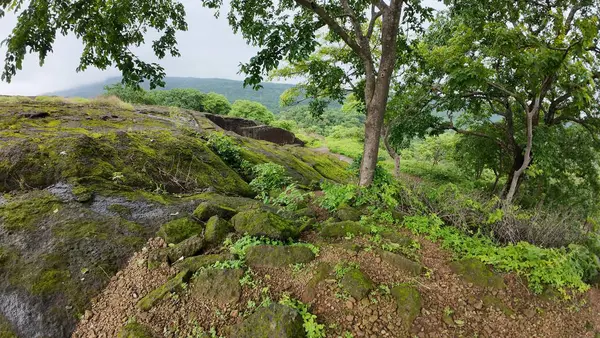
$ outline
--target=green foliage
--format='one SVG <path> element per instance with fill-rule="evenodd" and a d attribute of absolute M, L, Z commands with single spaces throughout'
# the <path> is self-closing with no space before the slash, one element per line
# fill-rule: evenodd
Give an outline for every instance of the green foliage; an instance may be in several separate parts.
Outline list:
<path fill-rule="evenodd" d="M 572 245 L 567 249 L 551 249 L 541 248 L 525 242 L 503 246 L 498 246 L 489 238 L 479 235 L 469 236 L 452 227 L 444 226 L 443 221 L 436 216 L 412 216 L 404 218 L 404 226 L 417 234 L 426 234 L 430 240 L 440 241 L 443 247 L 452 250 L 458 257 L 475 258 L 500 270 L 519 274 L 526 277 L 530 288 L 539 295 L 547 286 L 555 287 L 566 295 L 567 289 L 572 289 L 582 292 L 590 288 L 584 281 L 593 275 L 592 271 L 599 269 L 592 264 L 593 260 L 586 249 L 580 246 Z"/>
<path fill-rule="evenodd" d="M 298 188 L 297 184 L 293 183 L 285 188 L 279 195 L 270 202 L 273 204 L 281 206 L 290 211 L 295 211 L 302 208 L 307 200 L 311 195 L 311 193 L 302 190 Z"/>
<path fill-rule="evenodd" d="M 279 118 L 283 120 L 294 120 L 298 127 L 305 130 L 305 131 L 317 133 L 324 136 L 329 136 L 335 126 L 347 128 L 361 128 L 364 124 L 365 117 L 364 114 L 351 110 L 346 112 L 338 109 L 326 109 L 321 116 L 314 116 L 306 106 L 296 106 L 281 112 Z M 363 137 L 364 135 L 359 136 Z"/>
<path fill-rule="evenodd" d="M 285 120 L 279 119 L 281 120 L 276 120 L 270 123 L 270 125 L 276 127 L 284 129 L 292 132 L 297 129 L 297 125 L 296 121 L 292 120 Z"/>
<path fill-rule="evenodd" d="M 323 196 L 319 197 L 318 202 L 321 207 L 326 209 L 332 211 L 336 209 L 343 204 L 347 204 L 354 199 L 357 193 L 357 186 L 353 184 L 344 185 L 326 181 L 321 184 L 321 188 L 323 192 Z"/>
<path fill-rule="evenodd" d="M 231 105 L 228 99 L 223 95 L 212 92 L 205 94 L 203 101 L 204 110 L 209 113 L 223 115 L 227 115 L 231 110 Z"/>
<path fill-rule="evenodd" d="M 276 191 L 282 189 L 292 181 L 287 175 L 287 172 L 283 166 L 270 162 L 255 165 L 252 169 L 252 172 L 254 177 L 249 186 L 258 194 L 257 198 L 264 200 L 268 199 L 269 196 L 272 191 Z"/>
<path fill-rule="evenodd" d="M 238 100 L 233 103 L 229 115 L 234 116 L 245 118 L 261 122 L 267 124 L 271 123 L 274 119 L 273 113 L 260 103 L 252 101 L 246 100 Z"/>
<path fill-rule="evenodd" d="M 242 165 L 242 161 L 240 147 L 229 137 L 223 133 L 216 132 L 209 134 L 207 145 L 227 164 L 231 167 L 235 169 L 241 169 Z"/>
<path fill-rule="evenodd" d="M 176 89 L 164 90 L 159 90 L 149 91 L 147 94 L 155 104 L 163 106 L 176 107 L 198 111 L 203 111 L 204 109 L 203 103 L 205 96 L 205 94 L 195 89 L 186 89 L 174 88 Z"/>
<path fill-rule="evenodd" d="M 289 306 L 299 311 L 300 315 L 302 316 L 303 322 L 303 326 L 305 330 L 307 338 L 321 338 L 325 337 L 325 325 L 317 323 L 317 316 L 309 312 L 309 307 L 305 304 L 295 299 L 290 298 L 289 295 L 285 295 L 280 299 L 279 303 L 283 305 Z"/>

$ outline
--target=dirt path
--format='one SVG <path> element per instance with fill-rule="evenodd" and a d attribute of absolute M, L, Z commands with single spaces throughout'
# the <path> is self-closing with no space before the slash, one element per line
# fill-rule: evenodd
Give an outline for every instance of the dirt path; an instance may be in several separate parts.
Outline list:
<path fill-rule="evenodd" d="M 313 148 L 309 148 L 316 152 L 322 154 L 328 154 L 333 156 L 344 162 L 348 163 L 352 163 L 353 159 L 347 156 L 331 152 L 329 148 L 324 146 L 325 147 Z"/>
<path fill-rule="evenodd" d="M 295 267 L 254 269 L 250 273 L 252 283 L 243 285 L 239 300 L 227 306 L 201 300 L 194 296 L 193 286 L 160 302 L 148 312 L 139 311 L 135 305 L 139 299 L 174 275 L 176 271 L 165 266 L 150 272 L 145 266 L 149 255 L 164 245 L 160 240 L 150 241 L 146 249 L 136 254 L 125 269 L 115 276 L 103 293 L 95 301 L 78 326 L 72 337 L 114 337 L 125 323 L 133 319 L 152 328 L 161 337 L 198 337 L 199 332 L 213 329 L 220 335 L 227 336 L 228 327 L 238 323 L 261 303 L 275 301 L 286 293 L 309 304 L 319 322 L 325 324 L 328 337 L 337 337 L 349 333 L 356 337 L 595 337 L 595 331 L 600 329 L 600 292 L 597 288 L 571 301 L 548 301 L 531 294 L 521 279 L 511 275 L 504 276 L 506 289 L 482 288 L 465 281 L 450 269 L 451 255 L 436 244 L 424 238 L 416 238 L 420 247 L 420 260 L 428 272 L 418 277 L 412 277 L 383 261 L 377 251 L 368 249 L 374 244 L 367 237 L 359 237 L 331 242 L 322 242 L 316 233 L 306 233 L 301 240 L 316 243 L 321 249 L 317 259 L 309 264 Z M 328 277 L 313 290 L 308 289 L 309 281 L 323 263 L 333 267 L 340 264 L 356 264 L 377 286 L 366 299 L 358 301 L 342 293 L 334 276 Z M 417 288 L 422 298 L 422 309 L 409 331 L 403 327 L 396 313 L 396 305 L 389 293 L 389 288 L 400 283 L 406 283 Z"/>

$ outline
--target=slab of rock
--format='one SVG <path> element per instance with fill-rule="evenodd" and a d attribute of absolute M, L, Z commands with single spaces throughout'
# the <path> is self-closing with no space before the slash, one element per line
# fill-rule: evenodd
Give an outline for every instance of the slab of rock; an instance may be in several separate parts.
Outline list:
<path fill-rule="evenodd" d="M 207 269 L 200 272 L 192 281 L 192 286 L 191 293 L 192 297 L 203 300 L 211 300 L 222 306 L 239 301 L 241 294 L 241 286 L 239 281 L 245 272 L 241 269 Z"/>
<path fill-rule="evenodd" d="M 362 214 L 362 212 L 354 208 L 347 205 L 342 205 L 337 208 L 336 213 L 337 218 L 341 221 L 360 221 Z"/>
<path fill-rule="evenodd" d="M 262 236 L 280 240 L 285 240 L 289 238 L 294 238 L 298 236 L 298 230 L 293 223 L 273 213 L 261 210 L 254 209 L 241 212 L 234 216 L 231 221 L 235 229 L 238 233 L 246 234 L 259 237 Z"/>
<path fill-rule="evenodd" d="M 413 242 L 413 240 L 409 237 L 401 234 L 395 231 L 384 231 L 381 233 L 381 237 L 394 243 L 398 244 L 402 246 L 410 246 Z"/>
<path fill-rule="evenodd" d="M 345 237 L 349 234 L 356 235 L 365 234 L 369 233 L 369 229 L 356 222 L 352 221 L 343 221 L 341 222 L 327 222 L 322 225 L 320 233 L 322 237 L 329 238 L 341 238 Z"/>
<path fill-rule="evenodd" d="M 183 288 L 183 284 L 188 282 L 192 274 L 189 270 L 183 270 L 174 277 L 167 281 L 167 282 L 151 292 L 140 300 L 137 304 L 138 308 L 143 311 L 147 311 L 151 309 L 156 303 L 164 298 L 168 294 L 174 291 L 181 291 Z"/>
<path fill-rule="evenodd" d="M 473 258 L 452 262 L 450 266 L 453 272 L 461 276 L 465 280 L 478 286 L 483 287 L 488 287 L 496 289 L 504 289 L 506 286 L 502 276 L 494 273 L 482 262 L 474 258 Z"/>
<path fill-rule="evenodd" d="M 157 233 L 157 235 L 163 238 L 166 243 L 171 243 L 175 244 L 179 243 L 188 238 L 201 233 L 203 229 L 202 225 L 189 218 L 185 217 L 183 218 L 177 219 L 169 222 L 161 226 L 160 230 Z"/>
<path fill-rule="evenodd" d="M 225 219 L 218 216 L 212 216 L 206 224 L 204 236 L 205 241 L 210 245 L 221 244 L 226 237 L 229 233 L 234 231 L 234 229 L 230 222 Z"/>
<path fill-rule="evenodd" d="M 421 295 L 417 289 L 409 285 L 401 284 L 391 289 L 391 294 L 397 305 L 397 309 L 398 313 L 406 327 L 410 327 L 415 319 L 421 311 L 422 303 Z"/>
<path fill-rule="evenodd" d="M 307 336 L 303 327 L 303 318 L 297 310 L 285 305 L 274 303 L 267 307 L 260 307 L 251 315 L 240 324 L 233 329 L 232 337 L 241 338 L 303 338 Z"/>
<path fill-rule="evenodd" d="M 196 235 L 183 241 L 175 246 L 168 249 L 168 254 L 169 260 L 172 264 L 177 261 L 183 257 L 190 257 L 199 254 L 204 247 L 205 246 L 205 242 L 202 236 Z"/>
<path fill-rule="evenodd" d="M 386 251 L 380 250 L 379 254 L 383 260 L 394 267 L 398 269 L 406 272 L 413 276 L 417 276 L 421 275 L 424 269 L 422 265 L 405 257 L 401 255 Z"/>
<path fill-rule="evenodd" d="M 229 219 L 234 216 L 237 212 L 237 210 L 228 206 L 219 204 L 212 202 L 203 202 L 195 209 L 193 214 L 197 219 L 201 221 L 205 221 L 209 220 L 212 216 L 218 216 L 224 219 Z"/>
<path fill-rule="evenodd" d="M 199 270 L 204 267 L 207 267 L 216 263 L 217 262 L 222 262 L 234 259 L 233 258 L 233 254 L 227 253 L 225 254 L 219 254 L 205 255 L 190 257 L 186 258 L 175 265 L 175 267 L 182 271 L 187 269 L 191 272 L 195 272 Z"/>
<path fill-rule="evenodd" d="M 317 266 L 314 273 L 312 277 L 307 284 L 302 294 L 302 301 L 306 303 L 311 303 L 316 298 L 317 292 L 317 286 L 331 275 L 333 270 L 332 266 L 326 262 L 320 262 Z"/>
<path fill-rule="evenodd" d="M 352 269 L 345 273 L 341 280 L 341 285 L 344 291 L 351 295 L 355 300 L 361 300 L 367 296 L 369 292 L 373 289 L 373 283 L 370 278 L 358 269 Z"/>
<path fill-rule="evenodd" d="M 249 248 L 246 253 L 246 263 L 252 267 L 267 267 L 280 268 L 299 263 L 308 263 L 315 259 L 314 253 L 307 246 L 293 245 L 283 246 L 257 245 Z"/>
<path fill-rule="evenodd" d="M 125 325 L 118 334 L 117 338 L 153 338 L 157 337 L 150 328 L 136 322 L 132 322 Z"/>

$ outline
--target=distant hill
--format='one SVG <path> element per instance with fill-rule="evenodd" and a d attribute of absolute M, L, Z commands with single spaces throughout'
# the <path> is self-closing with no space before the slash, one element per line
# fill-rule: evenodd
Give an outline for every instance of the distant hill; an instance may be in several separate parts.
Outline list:
<path fill-rule="evenodd" d="M 243 81 L 210 78 L 172 77 L 165 77 L 166 85 L 163 89 L 184 88 L 190 88 L 197 89 L 203 92 L 215 92 L 224 95 L 232 102 L 239 99 L 244 99 L 256 101 L 261 103 L 275 113 L 280 112 L 279 101 L 280 95 L 287 89 L 294 86 L 290 84 L 268 83 L 263 83 L 263 88 L 257 91 L 249 87 L 243 88 Z M 79 97 L 90 98 L 102 95 L 104 86 L 120 83 L 121 77 L 114 77 L 101 82 L 77 87 L 70 89 L 53 92 L 46 94 L 68 97 Z M 148 89 L 148 84 L 143 84 L 144 88 Z"/>

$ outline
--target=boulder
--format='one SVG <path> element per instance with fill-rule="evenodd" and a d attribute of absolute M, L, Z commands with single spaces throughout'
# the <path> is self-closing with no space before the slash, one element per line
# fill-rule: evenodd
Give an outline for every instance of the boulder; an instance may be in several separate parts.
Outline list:
<path fill-rule="evenodd" d="M 140 324 L 136 322 L 132 322 L 125 325 L 118 334 L 117 338 L 153 338 L 157 337 L 150 328 L 144 325 Z"/>
<path fill-rule="evenodd" d="M 312 261 L 315 257 L 314 253 L 307 247 L 298 245 L 281 246 L 263 245 L 257 245 L 249 248 L 246 253 L 246 262 L 249 266 L 254 267 L 280 268 L 299 263 L 307 263 Z"/>
<path fill-rule="evenodd" d="M 245 272 L 241 269 L 207 269 L 199 272 L 192 282 L 191 294 L 193 298 L 204 300 L 211 300 L 222 306 L 239 301 L 241 294 L 241 286 L 239 281 Z"/>
<path fill-rule="evenodd" d="M 169 250 L 166 248 L 162 248 L 160 249 L 154 250 L 149 253 L 147 265 L 148 269 L 152 270 L 158 268 L 164 263 L 168 263 L 169 261 Z"/>
<path fill-rule="evenodd" d="M 344 291 L 351 295 L 355 300 L 360 300 L 367 296 L 369 292 L 373 289 L 373 283 L 370 278 L 358 269 L 351 269 L 345 273 L 341 280 L 341 285 Z"/>
<path fill-rule="evenodd" d="M 322 225 L 320 233 L 322 237 L 329 238 L 342 238 L 348 235 L 348 234 L 357 235 L 365 234 L 369 233 L 369 229 L 356 222 L 352 221 L 343 221 L 341 222 L 327 222 Z"/>
<path fill-rule="evenodd" d="M 189 218 L 185 217 L 171 221 L 161 226 L 160 230 L 157 233 L 157 235 L 163 238 L 166 243 L 171 243 L 175 244 L 179 243 L 188 238 L 201 233 L 203 229 L 202 225 L 196 222 Z"/>
<path fill-rule="evenodd" d="M 168 294 L 175 291 L 181 291 L 183 288 L 183 284 L 188 282 L 192 274 L 189 270 L 183 270 L 174 277 L 170 279 L 164 284 L 149 293 L 138 302 L 137 305 L 138 308 L 143 311 L 147 311 L 151 309 L 156 303 L 164 298 Z"/>
<path fill-rule="evenodd" d="M 229 219 L 234 216 L 237 212 L 237 210 L 228 206 L 224 205 L 220 205 L 215 203 L 209 202 L 202 202 L 195 210 L 193 214 L 198 220 L 202 221 L 206 221 L 215 215 L 221 218 L 225 219 Z"/>
<path fill-rule="evenodd" d="M 381 237 L 391 242 L 398 244 L 402 246 L 410 246 L 413 242 L 413 240 L 409 237 L 401 234 L 395 231 L 391 231 L 387 230 L 382 232 L 381 233 Z"/>
<path fill-rule="evenodd" d="M 314 273 L 312 277 L 307 284 L 302 295 L 302 302 L 309 303 L 313 302 L 316 297 L 317 293 L 317 286 L 323 281 L 329 277 L 332 273 L 333 269 L 329 263 L 325 262 L 320 262 L 317 266 Z"/>
<path fill-rule="evenodd" d="M 380 250 L 379 253 L 382 259 L 395 268 L 403 271 L 408 273 L 413 276 L 418 276 L 422 273 L 424 269 L 422 265 L 407 258 L 401 255 L 386 251 Z"/>
<path fill-rule="evenodd" d="M 482 262 L 479 259 L 471 258 L 453 262 L 449 265 L 453 272 L 461 276 L 463 279 L 480 287 L 488 287 L 496 289 L 502 289 L 506 287 L 502 276 L 494 273 Z"/>
<path fill-rule="evenodd" d="M 270 126 L 262 125 L 257 126 L 252 126 L 240 128 L 238 133 L 242 136 L 248 137 L 254 139 L 267 141 L 281 145 L 290 144 L 295 144 L 299 145 L 304 146 L 304 142 L 295 137 L 293 133 L 287 130 L 280 128 Z"/>
<path fill-rule="evenodd" d="M 231 260 L 233 259 L 233 255 L 228 253 L 224 254 L 217 254 L 196 256 L 192 257 L 188 257 L 181 261 L 176 263 L 175 267 L 181 271 L 188 270 L 193 273 L 199 270 L 204 267 L 207 267 L 216 263 L 217 262 L 221 262 Z"/>
<path fill-rule="evenodd" d="M 397 305 L 397 311 L 403 322 L 407 327 L 411 326 L 415 318 L 420 314 L 422 305 L 422 299 L 418 290 L 410 285 L 402 284 L 391 288 L 391 294 Z"/>
<path fill-rule="evenodd" d="M 282 304 L 273 303 L 267 307 L 260 307 L 240 324 L 233 329 L 232 337 L 241 338 L 302 338 L 306 337 L 306 333 L 303 327 L 303 318 L 297 310 Z"/>
<path fill-rule="evenodd" d="M 213 245 L 217 244 L 221 244 L 230 232 L 234 231 L 234 229 L 230 222 L 224 219 L 219 216 L 213 216 L 207 221 L 204 236 L 205 241 L 209 244 Z"/>
<path fill-rule="evenodd" d="M 273 213 L 261 210 L 254 209 L 241 212 L 234 216 L 231 221 L 235 229 L 238 233 L 246 234 L 259 237 L 262 236 L 280 240 L 285 240 L 289 238 L 294 238 L 298 236 L 298 230 L 293 224 L 293 223 Z"/>
<path fill-rule="evenodd" d="M 173 263 L 177 261 L 183 257 L 189 257 L 197 255 L 203 249 L 205 245 L 205 241 L 201 236 L 195 235 L 183 241 L 175 246 L 168 249 L 168 254 L 169 262 Z"/>
<path fill-rule="evenodd" d="M 360 221 L 362 214 L 362 212 L 354 208 L 344 204 L 344 205 L 339 206 L 336 211 L 336 217 L 342 221 Z"/>

